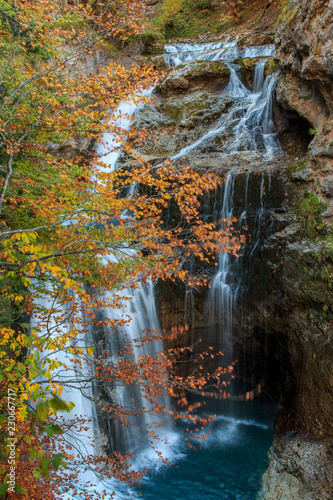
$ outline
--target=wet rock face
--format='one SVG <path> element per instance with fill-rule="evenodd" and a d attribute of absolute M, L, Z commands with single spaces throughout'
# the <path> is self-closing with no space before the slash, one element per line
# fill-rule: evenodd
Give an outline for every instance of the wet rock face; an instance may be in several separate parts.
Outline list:
<path fill-rule="evenodd" d="M 331 499 L 333 471 L 332 451 L 333 437 L 333 408 L 332 404 L 333 384 L 332 360 L 333 356 L 333 313 L 332 290 L 325 277 L 327 269 L 331 273 L 333 260 L 327 254 L 327 247 L 322 242 L 314 243 L 305 238 L 301 225 L 294 232 L 292 223 L 281 232 L 275 233 L 271 240 L 271 255 L 276 255 L 275 259 L 270 258 L 268 247 L 261 249 L 264 268 L 268 283 L 266 304 L 255 304 L 255 314 L 257 325 L 266 332 L 270 356 L 274 356 L 277 373 L 281 374 L 272 382 L 276 384 L 282 397 L 283 409 L 278 416 L 275 428 L 275 435 L 269 458 L 269 469 L 263 477 L 262 490 L 258 500 L 292 499 L 299 500 Z M 323 262 L 320 256 L 324 256 Z"/>
<path fill-rule="evenodd" d="M 327 127 L 327 123 L 332 115 L 333 111 L 333 2 L 329 0 L 290 0 L 288 8 L 282 21 L 278 26 L 275 39 L 277 48 L 276 56 L 283 75 L 280 80 L 277 91 L 278 100 L 283 107 L 294 110 L 301 116 L 310 122 L 316 130 L 317 135 L 311 149 L 311 156 L 315 159 L 329 159 L 330 164 L 333 157 L 333 145 L 330 140 L 330 134 L 332 127 Z"/>
<path fill-rule="evenodd" d="M 138 114 L 133 125 L 137 130 L 147 130 L 147 138 L 143 143 L 135 144 L 135 152 L 139 154 L 147 161 L 155 161 L 172 156 L 183 148 L 192 143 L 202 136 L 209 126 L 217 121 L 222 114 L 226 114 L 234 99 L 227 96 L 221 97 L 221 92 L 219 86 L 214 84 L 215 89 L 190 84 L 186 94 L 180 91 L 174 92 L 169 92 L 162 97 L 158 94 L 154 103 L 148 105 Z M 216 82 L 213 76 L 212 81 Z"/>

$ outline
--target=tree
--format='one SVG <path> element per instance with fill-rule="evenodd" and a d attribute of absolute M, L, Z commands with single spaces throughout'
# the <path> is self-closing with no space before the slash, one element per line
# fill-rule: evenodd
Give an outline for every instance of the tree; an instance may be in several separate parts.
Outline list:
<path fill-rule="evenodd" d="M 72 403 L 61 400 L 64 384 L 57 376 L 59 370 L 72 369 L 83 383 L 90 382 L 81 368 L 84 363 L 94 367 L 94 377 L 120 383 L 144 380 L 143 389 L 152 401 L 157 401 L 162 390 L 177 395 L 181 404 L 186 404 L 185 388 L 201 392 L 207 380 L 200 362 L 193 376 L 187 379 L 178 376 L 172 367 L 182 351 L 172 350 L 169 357 L 159 354 L 136 360 L 130 355 L 112 365 L 105 354 L 97 361 L 88 336 L 90 325 L 101 324 L 95 310 L 121 306 L 123 288 L 129 284 L 134 288 L 148 279 L 179 279 L 192 284 L 201 284 L 205 280 L 190 276 L 186 267 L 187 258 L 193 254 L 199 261 L 208 261 L 218 251 L 229 248 L 232 237 L 234 253 L 240 248 L 237 238 L 228 231 L 223 233 L 212 223 L 206 223 L 199 217 L 201 198 L 221 181 L 211 172 L 195 172 L 184 166 L 174 166 L 169 161 L 156 168 L 132 153 L 133 166 L 111 171 L 95 153 L 93 145 L 107 129 L 116 128 L 120 142 L 127 132 L 118 128 L 106 110 L 115 108 L 121 100 L 138 99 L 139 89 L 151 87 L 158 76 L 151 67 L 126 69 L 114 62 L 95 73 L 88 73 L 84 66 L 95 50 L 102 50 L 109 35 L 122 37 L 139 30 L 142 17 L 139 4 L 125 1 L 97 2 L 6 1 L 0 0 L 1 47 L 0 88 L 2 101 L 0 109 L 1 171 L 0 204 L 0 280 L 4 296 L 0 367 L 3 438 L 9 438 L 7 394 L 15 395 L 17 451 L 22 468 L 17 469 L 16 486 L 19 495 L 37 498 L 36 481 L 42 481 L 44 497 L 57 498 L 60 490 L 50 488 L 48 481 L 63 466 L 63 459 L 76 463 L 66 444 L 66 422 L 61 422 L 58 411 L 71 411 Z M 141 473 L 134 474 L 125 459 L 115 453 L 109 458 L 92 458 L 96 472 L 129 481 L 139 479 Z M 2 458 L 6 466 L 1 469 L 3 483 L 0 493 L 6 496 L 9 485 L 8 456 L 11 450 L 4 448 Z M 75 480 L 75 472 L 62 470 L 58 489 Z M 22 313 L 31 314 L 33 309 L 36 321 L 33 328 L 22 320 Z M 139 186 L 135 196 L 124 197 L 124 186 Z M 99 294 L 102 290 L 116 290 L 111 299 Z M 209 375 L 219 385 L 221 370 Z M 51 352 L 66 354 L 67 363 L 55 356 Z M 84 140 L 90 142 L 90 147 L 81 149 L 78 144 Z M 153 411 L 168 411 L 156 402 Z M 81 429 L 87 424 L 78 417 L 76 424 Z M 118 325 L 124 324 L 128 318 L 118 319 Z M 116 413 L 126 423 L 126 414 Z M 139 342 L 152 341 L 148 335 Z M 144 139 L 136 132 L 136 140 Z"/>

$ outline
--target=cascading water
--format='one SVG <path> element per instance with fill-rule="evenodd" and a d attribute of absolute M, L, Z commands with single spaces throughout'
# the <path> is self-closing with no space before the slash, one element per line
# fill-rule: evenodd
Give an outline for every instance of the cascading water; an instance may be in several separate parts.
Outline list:
<path fill-rule="evenodd" d="M 163 56 L 166 63 L 170 66 L 176 66 L 180 64 L 196 60 L 205 61 L 233 61 L 238 58 L 245 59 L 245 58 L 268 57 L 274 56 L 275 46 L 273 45 L 246 47 L 239 49 L 237 46 L 237 41 L 229 41 L 227 42 L 216 42 L 204 44 L 183 44 L 165 45 L 166 54 Z"/>
<path fill-rule="evenodd" d="M 126 411 L 132 412 L 136 415 L 130 418 L 125 426 L 115 420 L 110 427 L 108 422 L 107 431 L 110 448 L 122 453 L 132 453 L 143 447 L 151 460 L 154 456 L 158 460 L 157 453 L 161 447 L 161 443 L 165 441 L 165 431 L 160 426 L 171 423 L 168 414 L 171 405 L 169 397 L 166 393 L 157 399 L 161 409 L 159 417 L 154 413 L 152 404 L 139 384 L 123 385 L 114 388 L 111 383 L 106 389 L 110 401 L 115 403 Z M 120 293 L 123 299 L 120 308 L 107 308 L 99 315 L 102 321 L 108 318 L 119 322 L 126 317 L 131 318 L 127 324 L 110 330 L 104 329 L 102 333 L 102 343 L 107 346 L 111 358 L 116 362 L 125 354 L 120 354 L 125 346 L 129 347 L 135 363 L 141 355 L 155 357 L 163 351 L 163 345 L 161 340 L 155 340 L 144 343 L 140 342 L 141 337 L 153 336 L 159 333 L 160 327 L 157 316 L 154 294 L 154 284 L 149 280 L 146 285 L 139 284 L 139 288 L 125 288 Z M 116 164 L 120 154 L 119 142 L 116 134 L 105 133 L 101 144 L 96 149 L 106 167 L 106 171 L 112 171 L 116 168 Z M 121 103 L 115 114 L 122 117 L 120 127 L 123 131 L 128 129 L 135 113 L 141 108 L 133 101 L 129 103 Z M 160 432 L 155 431 L 155 452 L 150 453 L 151 435 L 150 430 L 159 426 Z M 109 291 L 104 293 L 106 301 L 112 301 L 113 291 Z M 132 185 L 129 190 L 127 196 L 133 195 L 136 186 Z M 94 335 L 97 343 L 100 339 L 101 332 L 95 331 Z M 149 96 L 153 89 L 142 93 L 142 96 Z M 128 255 L 133 253 L 128 249 Z M 115 259 L 115 255 L 109 257 Z M 116 145 L 117 150 L 113 151 Z"/>
<path fill-rule="evenodd" d="M 161 444 L 160 450 L 165 453 L 162 442 L 166 438 L 174 444 L 168 449 L 178 461 L 180 476 L 174 468 L 168 473 L 154 468 L 143 481 L 142 491 L 145 500 L 156 500 L 182 498 L 200 499 L 204 498 L 240 499 L 253 498 L 258 487 L 260 475 L 265 467 L 265 454 L 261 452 L 261 446 L 267 451 L 271 438 L 271 420 L 259 417 L 256 409 L 255 418 L 244 418 L 242 409 L 235 402 L 230 408 L 226 402 L 206 405 L 205 413 L 209 418 L 214 412 L 220 416 L 207 428 L 211 435 L 203 445 L 203 450 L 197 459 L 178 439 L 176 431 L 170 429 L 168 415 L 164 414 L 161 421 L 150 411 L 152 407 L 137 384 L 117 387 L 111 383 L 103 388 L 108 400 L 117 402 L 125 410 L 134 410 L 138 415 L 129 421 L 129 428 L 116 423 L 106 426 L 110 447 L 125 453 L 138 452 L 141 467 L 152 463 L 154 453 L 150 449 L 149 429 L 161 423 L 166 424 L 157 437 Z M 220 97 L 234 100 L 228 112 L 223 114 L 214 126 L 193 143 L 180 150 L 171 160 L 176 161 L 198 150 L 203 150 L 217 137 L 227 132 L 232 137 L 225 149 L 225 154 L 230 155 L 238 154 L 242 151 L 249 151 L 265 160 L 269 159 L 279 148 L 272 119 L 272 98 L 276 81 L 274 76 L 265 77 L 265 58 L 273 56 L 274 46 L 238 48 L 236 42 L 214 44 L 166 46 L 167 53 L 163 58 L 172 66 L 196 60 L 224 60 L 230 69 L 230 80 Z M 118 320 L 128 315 L 132 321 L 119 328 L 96 330 L 94 334 L 97 345 L 101 339 L 116 363 L 125 344 L 131 346 L 131 354 L 136 361 L 143 355 L 155 356 L 162 348 L 160 341 L 137 346 L 137 341 L 143 333 L 160 330 L 157 319 L 153 283 L 149 283 L 136 290 L 124 289 L 121 293 L 124 298 L 123 307 L 115 312 L 114 308 L 100 313 L 100 319 L 112 318 Z M 236 314 L 236 302 L 240 284 L 240 278 L 236 271 L 237 260 L 224 251 L 218 255 L 218 271 L 211 284 L 208 306 L 219 319 L 220 328 L 216 342 L 218 348 L 227 347 L 232 355 L 233 314 Z M 234 214 L 233 199 L 235 175 L 231 173 L 226 177 L 222 195 L 222 206 L 217 217 L 222 220 L 222 228 L 230 225 Z M 254 485 L 240 483 L 232 476 L 239 465 L 233 458 L 239 455 L 247 457 L 247 449 L 259 450 L 249 474 L 256 470 Z M 255 69 L 253 90 L 248 89 L 241 81 L 235 61 L 237 57 L 257 57 L 261 58 Z M 248 176 L 244 196 L 244 203 L 238 223 L 244 228 L 247 220 Z M 225 464 L 226 475 L 212 465 L 221 457 L 222 449 L 226 460 L 233 464 L 231 470 Z M 263 187 L 260 197 L 257 234 L 259 234 L 263 207 Z M 159 403 L 166 408 L 170 408 L 169 396 L 163 395 Z M 200 433 L 198 438 L 191 438 L 191 445 L 202 445 Z M 114 138 L 107 137 L 107 142 L 113 144 Z M 251 464 L 253 459 L 248 456 L 246 463 Z M 188 486 L 191 482 L 191 493 L 188 497 Z M 182 424 L 178 423 L 178 431 L 182 431 Z M 195 462 L 195 477 L 192 469 Z M 192 427 L 187 421 L 186 426 Z"/>
<path fill-rule="evenodd" d="M 198 150 L 204 150 L 215 138 L 228 132 L 230 139 L 225 146 L 223 154 L 231 155 L 246 151 L 250 152 L 264 160 L 270 160 L 280 149 L 277 137 L 277 130 L 273 121 L 273 95 L 277 79 L 275 75 L 270 75 L 265 78 L 265 70 L 267 58 L 274 56 L 274 46 L 252 47 L 238 49 L 237 42 L 219 43 L 198 45 L 167 45 L 164 59 L 171 66 L 176 66 L 182 63 L 201 60 L 210 61 L 224 61 L 230 69 L 230 78 L 228 84 L 221 94 L 221 100 L 226 96 L 233 98 L 233 102 L 227 113 L 222 114 L 216 125 L 194 142 L 183 148 L 171 158 L 174 162 Z M 223 345 L 232 356 L 232 318 L 241 279 L 233 271 L 236 263 L 234 258 L 227 252 L 223 252 L 218 255 L 218 272 L 212 280 L 207 306 L 213 313 L 219 326 L 218 338 L 214 340 L 217 347 Z M 234 178 L 231 173 L 226 178 L 222 198 L 222 209 L 218 215 L 222 222 L 221 229 L 231 225 L 231 219 L 233 215 L 233 190 Z M 253 57 L 260 59 L 255 66 L 252 91 L 242 83 L 238 73 L 239 66 L 235 62 L 236 58 Z M 263 209 L 261 192 L 261 205 L 257 213 L 256 238 L 253 247 L 254 252 L 260 232 L 260 226 Z M 240 218 L 242 225 L 246 217 L 246 201 Z"/>
<path fill-rule="evenodd" d="M 263 423 L 256 402 L 250 403 L 246 410 L 235 401 L 229 402 L 213 402 L 206 405 L 207 417 L 216 412 L 219 416 L 209 427 L 210 434 L 197 458 L 188 451 L 183 450 L 185 459 L 179 462 L 179 474 L 173 470 L 168 474 L 148 477 L 141 490 L 146 500 L 185 498 L 197 499 L 206 498 L 232 500 L 254 499 L 259 485 L 260 475 L 265 467 L 266 453 L 271 442 L 272 417 Z M 230 136 L 221 155 L 221 164 L 224 156 L 238 156 L 243 152 L 251 153 L 258 160 L 265 162 L 281 151 L 273 119 L 273 97 L 276 80 L 275 74 L 265 77 L 266 58 L 274 55 L 274 46 L 238 48 L 236 42 L 195 45 L 183 44 L 166 46 L 165 61 L 171 66 L 198 61 L 224 61 L 230 70 L 230 82 L 221 93 L 221 99 L 232 98 L 231 106 L 221 116 L 214 126 L 194 142 L 179 150 L 170 160 L 177 161 L 198 152 L 204 153 L 217 137 Z M 237 314 L 237 299 L 242 287 L 241 276 L 238 271 L 243 257 L 237 258 L 223 251 L 217 256 L 218 270 L 211 282 L 211 287 L 207 301 L 207 317 L 215 317 L 219 328 L 214 330 L 214 338 L 209 337 L 206 343 L 228 350 L 227 363 L 233 358 L 233 316 Z M 254 235 L 251 252 L 255 252 L 265 212 L 265 175 L 261 176 L 259 197 L 253 205 L 249 206 L 249 173 L 245 177 L 245 181 L 242 206 L 238 201 L 237 211 L 234 206 L 234 197 L 236 172 L 231 171 L 226 177 L 221 194 L 220 207 L 215 216 L 221 221 L 221 229 L 231 226 L 233 216 L 239 219 L 234 223 L 237 230 L 246 229 L 250 212 L 254 222 Z M 249 88 L 242 82 L 238 72 L 239 67 L 235 60 L 239 57 L 252 57 L 259 58 L 254 70 L 253 87 Z M 247 473 L 246 468 L 253 460 L 246 455 L 247 448 L 257 451 L 255 462 Z M 247 474 L 253 476 L 253 485 L 246 481 Z M 244 412 L 248 415 L 253 413 L 253 418 L 244 418 Z M 186 490 L 190 483 L 191 487 L 190 495 Z M 275 412 L 266 408 L 266 414 Z M 191 474 L 194 463 L 195 473 Z M 187 289 L 186 300 L 189 294 Z"/>
<path fill-rule="evenodd" d="M 115 403 L 125 413 L 134 413 L 128 417 L 126 426 L 114 421 L 108 437 L 111 443 L 111 448 L 123 454 L 129 453 L 138 455 L 140 450 L 140 461 L 144 455 L 148 461 L 153 461 L 158 459 L 156 452 L 163 449 L 167 434 L 172 435 L 167 426 L 171 423 L 169 413 L 171 407 L 169 397 L 165 392 L 155 400 L 160 411 L 153 411 L 158 407 L 151 402 L 145 386 L 140 384 L 141 380 L 137 380 L 136 383 L 118 385 L 111 382 L 104 385 L 104 394 L 108 393 L 108 402 Z M 117 365 L 120 359 L 130 358 L 132 362 L 137 363 L 142 356 L 159 360 L 159 354 L 163 352 L 163 345 L 161 340 L 141 341 L 145 337 L 150 337 L 159 333 L 160 327 L 157 315 L 154 293 L 154 284 L 149 280 L 146 285 L 142 285 L 136 289 L 127 288 L 120 292 L 122 299 L 120 308 L 105 308 L 98 318 L 102 321 L 109 318 L 120 324 L 122 319 L 129 318 L 129 320 L 125 325 L 112 327 L 96 328 L 94 332 L 95 344 L 101 342 L 110 354 L 109 361 Z M 151 430 L 155 433 L 154 441 L 155 451 L 151 448 Z M 111 298 L 112 292 L 105 292 L 105 299 Z"/>
<path fill-rule="evenodd" d="M 146 461 L 153 462 L 159 460 L 160 450 L 165 448 L 166 438 L 165 424 L 170 424 L 169 414 L 171 406 L 169 396 L 165 393 L 156 400 L 159 407 L 159 415 L 153 415 L 153 406 L 140 386 L 133 384 L 109 388 L 109 400 L 138 416 L 130 418 L 126 427 L 116 422 L 108 423 L 108 439 L 111 445 L 111 449 L 123 453 L 137 452 L 139 446 Z M 137 288 L 125 288 L 119 293 L 122 297 L 120 308 L 106 308 L 104 312 L 96 311 L 100 319 L 111 318 L 115 323 L 120 322 L 126 317 L 130 318 L 127 323 L 112 330 L 103 330 L 103 343 L 109 351 L 109 362 L 118 362 L 122 348 L 129 345 L 134 361 L 138 361 L 139 355 L 158 357 L 158 353 L 163 352 L 162 340 L 155 340 L 144 343 L 139 340 L 144 337 L 157 335 L 160 330 L 154 296 L 154 284 L 149 280 L 146 285 L 142 285 Z M 60 368 L 54 376 L 64 387 L 62 397 L 67 401 L 75 404 L 75 408 L 65 416 L 65 421 L 69 422 L 79 415 L 86 420 L 85 431 L 76 435 L 74 430 L 70 431 L 67 441 L 76 451 L 74 454 L 77 458 L 95 454 L 96 446 L 99 452 L 103 452 L 101 445 L 105 448 L 105 429 L 97 428 L 95 423 L 98 419 L 95 408 L 98 403 L 95 384 L 91 382 L 91 367 L 87 364 L 80 369 Z M 106 132 L 96 151 L 100 161 L 96 167 L 99 172 L 109 173 L 114 170 L 121 151 L 121 142 L 118 134 Z M 42 294 L 35 300 L 36 310 L 57 310 L 57 314 L 49 316 L 46 327 L 48 332 L 56 331 L 59 336 L 59 317 L 67 332 L 71 327 L 71 308 L 67 305 L 57 304 Z M 121 102 L 110 119 L 123 136 L 130 127 L 134 114 L 141 108 L 140 98 L 149 96 L 152 92 L 152 88 L 126 102 Z M 76 337 L 75 346 L 85 348 L 93 340 L 98 345 L 100 333 L 94 326 L 90 326 L 91 334 L 87 334 L 87 326 L 80 315 L 85 333 Z M 64 366 L 73 367 L 72 358 L 61 351 L 56 357 Z M 85 473 L 78 478 L 81 483 L 96 482 L 96 477 L 93 469 L 90 474 Z M 31 327 L 37 326 L 39 319 L 37 313 L 32 316 Z M 114 291 L 106 291 L 104 299 L 111 302 Z M 117 261 L 117 255 L 103 257 L 105 264 L 109 259 Z M 129 258 L 136 258 L 131 250 L 126 249 Z M 133 184 L 127 194 L 133 194 L 136 188 Z M 154 439 L 149 431 L 157 428 L 162 429 L 154 432 Z M 103 182 L 96 175 L 97 183 Z M 97 437 L 97 445 L 92 444 Z M 69 492 L 65 497 L 72 498 Z M 100 487 L 104 488 L 105 484 L 100 483 Z M 44 353 L 51 357 L 53 353 Z M 73 297 L 77 307 L 78 301 Z M 154 444 L 154 452 L 151 445 Z"/>
<path fill-rule="evenodd" d="M 152 413 L 152 404 L 148 401 L 139 384 L 116 386 L 111 383 L 104 386 L 101 401 L 106 398 L 127 410 L 133 410 L 139 415 L 129 422 L 129 428 L 99 419 L 107 436 L 109 448 L 128 453 L 140 451 L 139 458 L 142 467 L 154 460 L 155 452 L 151 451 L 148 431 L 156 425 L 165 424 L 157 434 L 157 451 L 163 450 L 165 437 L 173 442 L 180 468 L 169 472 L 152 472 L 144 481 L 142 490 L 145 500 L 157 500 L 183 498 L 198 500 L 204 498 L 239 499 L 254 498 L 261 473 L 265 467 L 266 460 L 262 452 L 255 454 L 255 459 L 246 453 L 260 442 L 263 449 L 267 451 L 271 438 L 271 419 L 244 418 L 241 408 L 229 407 L 225 404 L 214 403 L 205 407 L 208 416 L 218 412 L 219 417 L 209 425 L 210 436 L 203 446 L 203 455 L 195 457 L 192 451 L 181 445 L 174 430 L 170 430 L 168 412 L 159 417 Z M 265 160 L 269 159 L 279 148 L 272 116 L 272 101 L 276 79 L 273 74 L 265 78 L 265 59 L 274 55 L 274 46 L 238 48 L 235 41 L 199 45 L 167 45 L 164 59 L 171 66 L 194 61 L 225 61 L 230 70 L 230 82 L 221 94 L 221 98 L 232 98 L 232 104 L 212 128 L 191 144 L 180 150 L 171 160 L 176 161 L 198 150 L 203 150 L 216 138 L 226 132 L 232 137 L 223 152 L 227 155 L 236 155 L 243 151 L 249 151 Z M 99 341 L 108 349 L 110 362 L 117 363 L 125 346 L 129 346 L 131 354 L 136 361 L 143 355 L 155 357 L 163 348 L 160 340 L 141 344 L 140 337 L 160 331 L 156 310 L 153 283 L 149 282 L 136 289 L 124 288 L 120 293 L 123 297 L 122 307 L 118 309 L 107 308 L 97 314 L 101 321 L 111 318 L 116 322 L 128 316 L 132 317 L 127 324 L 117 327 L 93 327 L 92 335 L 95 340 L 97 354 Z M 240 281 L 234 270 L 235 258 L 224 252 L 218 255 L 218 271 L 211 283 L 211 290 L 208 300 L 210 309 L 222 318 L 224 344 L 232 351 L 232 327 Z M 97 152 L 105 165 L 102 172 L 110 172 L 115 168 L 120 152 L 118 138 L 113 134 L 106 134 Z M 218 215 L 222 222 L 222 228 L 228 226 L 234 213 L 233 200 L 235 176 L 232 172 L 226 177 L 222 197 L 222 207 Z M 241 81 L 235 59 L 249 57 L 261 58 L 255 69 L 253 89 L 248 89 Z M 238 455 L 243 456 L 249 464 L 254 461 L 255 479 L 253 484 L 241 483 L 234 470 L 228 468 L 228 462 L 235 462 L 235 468 L 239 467 Z M 119 128 L 125 131 L 132 121 L 126 114 L 132 114 L 136 109 L 136 104 L 121 104 L 116 112 L 120 117 Z M 68 399 L 76 403 L 75 413 L 90 413 L 79 393 L 69 394 Z M 247 216 L 248 177 L 239 223 L 245 225 Z M 223 451 L 226 456 L 225 473 L 215 466 Z M 168 411 L 171 405 L 169 398 L 165 393 L 157 402 Z M 262 182 L 260 213 L 258 217 L 259 232 L 264 207 L 262 203 L 264 186 Z M 202 443 L 199 436 L 190 443 L 199 447 Z M 105 299 L 112 298 L 113 291 L 105 292 Z M 248 475 L 253 474 L 253 469 L 249 469 Z M 90 429 L 91 434 L 97 430 Z"/>
<path fill-rule="evenodd" d="M 261 155 L 263 159 L 268 160 L 272 158 L 280 148 L 277 136 L 277 130 L 273 121 L 273 95 L 277 80 L 276 75 L 269 75 L 265 80 L 264 75 L 266 60 L 262 60 L 255 66 L 254 83 L 252 93 L 241 81 L 237 72 L 237 65 L 231 62 L 227 63 L 230 70 L 230 81 L 221 95 L 221 99 L 233 97 L 233 103 L 228 112 L 221 115 L 215 126 L 205 133 L 193 143 L 183 148 L 170 159 L 174 161 L 189 155 L 196 150 L 204 148 L 216 138 L 227 132 L 230 134 L 230 141 L 225 145 L 224 153 L 229 155 L 242 151 L 249 151 Z"/>
<path fill-rule="evenodd" d="M 45 358 L 57 360 L 59 367 L 52 372 L 52 379 L 63 387 L 61 397 L 68 403 L 75 403 L 75 408 L 63 416 L 64 430 L 62 437 L 65 442 L 72 447 L 74 458 L 80 462 L 88 456 L 94 455 L 94 440 L 96 436 L 94 425 L 96 418 L 96 412 L 92 402 L 93 396 L 91 379 L 92 375 L 91 368 L 84 358 L 79 359 L 75 355 L 60 348 L 57 352 L 44 350 L 40 358 L 40 363 Z M 68 341 L 65 345 L 68 348 L 84 349 L 91 346 L 91 339 L 86 333 L 84 316 L 81 304 L 77 297 L 73 294 L 72 303 L 60 304 L 57 298 L 52 298 L 52 285 L 47 283 L 40 295 L 35 295 L 35 308 L 30 321 L 31 329 L 41 330 L 40 336 L 53 339 L 62 338 L 72 331 L 74 324 L 78 333 L 72 341 Z M 75 470 L 78 474 L 79 481 L 87 483 L 96 481 L 94 471 L 77 471 L 79 465 L 75 465 Z M 77 431 L 75 420 L 78 415 L 84 419 L 84 429 Z M 41 283 L 35 283 L 36 287 L 40 288 Z M 49 312 L 45 318 L 45 311 Z M 49 383 L 46 378 L 45 383 Z"/>
<path fill-rule="evenodd" d="M 219 325 L 218 337 L 215 341 L 215 345 L 220 348 L 228 349 L 229 361 L 231 361 L 232 351 L 232 318 L 236 297 L 236 279 L 231 270 L 231 256 L 229 252 L 224 251 L 218 254 L 218 272 L 212 280 L 208 301 L 208 306 L 216 318 L 216 321 Z M 234 177 L 230 174 L 228 174 L 225 181 L 223 196 L 223 205 L 220 213 L 221 229 L 227 229 L 230 225 L 232 219 L 233 207 Z M 222 311 L 222 318 L 220 316 Z"/>

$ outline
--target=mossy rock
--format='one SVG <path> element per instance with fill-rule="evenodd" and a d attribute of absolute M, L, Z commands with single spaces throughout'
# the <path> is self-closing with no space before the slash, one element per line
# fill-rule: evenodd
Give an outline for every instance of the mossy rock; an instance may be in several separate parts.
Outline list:
<path fill-rule="evenodd" d="M 271 59 L 266 63 L 265 68 L 265 76 L 267 76 L 277 71 L 277 64 L 276 60 L 272 59 Z"/>
<path fill-rule="evenodd" d="M 173 122 L 185 125 L 198 118 L 213 104 L 218 101 L 218 97 L 213 95 L 207 91 L 199 91 L 185 97 L 176 97 L 165 99 L 161 105 L 161 109 L 164 114 L 171 118 Z"/>
<path fill-rule="evenodd" d="M 190 89 L 191 83 L 200 83 L 216 81 L 216 83 L 225 82 L 229 80 L 230 70 L 224 63 L 217 61 L 194 61 L 189 63 L 179 65 L 172 71 L 169 74 L 165 81 L 160 85 L 160 91 L 163 93 L 170 91 Z"/>
<path fill-rule="evenodd" d="M 144 47 L 144 54 L 149 55 L 155 55 L 163 53 L 164 51 L 165 40 L 163 35 L 161 33 L 155 32 L 147 32 L 142 36 L 142 40 Z"/>
<path fill-rule="evenodd" d="M 236 65 L 237 64 L 240 65 L 241 69 L 241 70 L 253 73 L 256 65 L 259 59 L 260 58 L 249 58 L 241 59 L 243 58 L 239 58 L 235 60 Z"/>
<path fill-rule="evenodd" d="M 226 65 L 221 62 L 217 61 L 192 61 L 194 62 L 178 65 L 176 71 L 181 73 L 181 75 L 189 80 L 206 77 L 229 77 L 230 73 L 230 69 Z"/>
<path fill-rule="evenodd" d="M 241 59 L 243 58 L 239 58 L 234 62 L 240 66 L 240 72 L 242 76 L 248 83 L 252 85 L 253 81 L 253 77 L 257 63 L 260 59 L 261 58 L 249 58 Z"/>
<path fill-rule="evenodd" d="M 153 65 L 155 69 L 162 70 L 167 70 L 168 68 L 168 66 L 165 61 L 163 57 L 164 56 L 156 56 L 152 58 L 151 57 L 151 62 Z"/>

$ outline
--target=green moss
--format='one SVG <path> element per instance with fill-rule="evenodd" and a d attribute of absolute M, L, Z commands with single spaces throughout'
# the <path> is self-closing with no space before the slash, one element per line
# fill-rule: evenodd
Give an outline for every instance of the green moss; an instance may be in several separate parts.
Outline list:
<path fill-rule="evenodd" d="M 165 37 L 164 36 L 161 32 L 160 30 L 147 30 L 142 37 L 142 40 L 145 46 L 145 52 L 146 54 L 155 55 L 160 54 L 164 52 Z"/>
<path fill-rule="evenodd" d="M 119 54 L 119 49 L 113 44 L 110 41 L 106 40 L 104 42 L 103 40 L 103 45 L 111 56 L 118 56 Z"/>
<path fill-rule="evenodd" d="M 275 72 L 277 67 L 276 62 L 275 60 L 271 59 L 266 63 L 265 68 L 265 76 L 267 76 Z"/>
<path fill-rule="evenodd" d="M 241 66 L 241 68 L 252 72 L 258 60 L 258 58 L 248 58 L 242 59 L 240 58 L 235 61 L 235 62 Z"/>
<path fill-rule="evenodd" d="M 322 51 L 322 47 L 318 45 L 314 47 L 313 52 L 314 55 L 321 55 Z"/>
<path fill-rule="evenodd" d="M 286 13 L 285 18 L 286 25 L 287 24 L 291 24 L 293 22 L 297 15 L 299 10 L 299 6 Z"/>
<path fill-rule="evenodd" d="M 327 204 L 320 202 L 317 196 L 310 192 L 307 197 L 303 200 L 299 206 L 303 220 L 303 224 L 309 238 L 314 240 L 318 235 L 326 233 L 326 224 L 322 220 L 320 216 L 327 208 Z"/>
<path fill-rule="evenodd" d="M 162 32 L 167 38 L 196 36 L 202 33 L 206 34 L 209 33 L 214 34 L 223 32 L 226 28 L 231 26 L 235 20 L 229 15 L 225 15 L 228 10 L 226 5 L 218 0 L 163 0 L 159 6 L 159 13 L 157 17 L 153 22 L 153 28 Z"/>
<path fill-rule="evenodd" d="M 287 24 L 291 24 L 296 17 L 299 11 L 299 6 L 289 10 L 289 0 L 283 0 L 281 3 L 281 12 L 277 20 L 277 24 L 281 23 L 283 21 L 287 22 L 285 23 Z"/>
<path fill-rule="evenodd" d="M 317 134 L 318 130 L 317 128 L 310 128 L 308 132 L 309 135 L 314 136 Z"/>
<path fill-rule="evenodd" d="M 166 99 L 161 107 L 162 111 L 174 121 L 179 122 L 186 119 L 186 122 L 190 122 L 194 118 L 199 117 L 202 113 L 202 112 L 208 108 L 209 104 L 212 104 L 212 95 L 207 92 L 201 92 L 187 99 Z"/>
<path fill-rule="evenodd" d="M 330 233 L 323 238 L 323 244 L 320 251 L 313 254 L 315 261 L 314 268 L 318 275 L 319 279 L 325 283 L 327 290 L 326 299 L 322 309 L 323 310 L 324 320 L 333 320 L 333 296 L 332 292 L 333 284 L 333 237 Z"/>
<path fill-rule="evenodd" d="M 287 166 L 287 171 L 290 175 L 291 174 L 304 170 L 306 168 L 308 160 L 308 154 L 306 157 L 296 161 L 292 163 Z"/>

